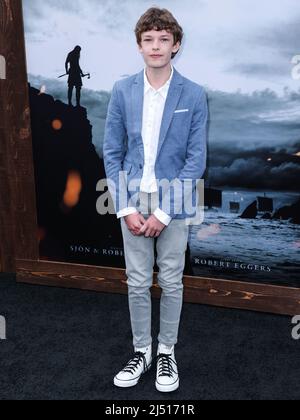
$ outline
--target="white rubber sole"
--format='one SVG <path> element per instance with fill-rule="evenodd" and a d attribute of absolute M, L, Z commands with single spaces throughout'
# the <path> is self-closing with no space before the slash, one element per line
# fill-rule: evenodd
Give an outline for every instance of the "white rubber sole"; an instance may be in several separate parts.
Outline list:
<path fill-rule="evenodd" d="M 114 385 L 121 388 L 128 388 L 133 387 L 137 385 L 141 377 L 138 378 L 134 380 L 130 381 L 124 381 L 118 380 L 115 376 L 114 381 Z"/>
<path fill-rule="evenodd" d="M 121 388 L 128 388 L 136 386 L 140 380 L 143 374 L 147 373 L 151 369 L 152 363 L 147 367 L 147 370 L 141 374 L 138 378 L 136 378 L 133 380 L 123 381 L 118 379 L 117 376 L 114 379 L 114 385 Z"/>
<path fill-rule="evenodd" d="M 179 378 L 174 384 L 170 385 L 162 385 L 157 382 L 156 383 L 156 388 L 159 392 L 166 393 L 172 392 L 176 391 L 179 387 Z"/>

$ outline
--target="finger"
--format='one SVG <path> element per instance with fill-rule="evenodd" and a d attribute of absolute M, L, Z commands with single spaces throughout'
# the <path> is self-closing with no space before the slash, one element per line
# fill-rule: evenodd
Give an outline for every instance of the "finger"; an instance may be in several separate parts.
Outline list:
<path fill-rule="evenodd" d="M 150 228 L 148 228 L 145 232 L 145 236 L 147 239 L 150 235 Z"/>
<path fill-rule="evenodd" d="M 138 227 L 139 230 L 146 224 L 144 223 L 141 221 L 140 220 Z"/>
<path fill-rule="evenodd" d="M 141 236 L 145 234 L 141 233 L 141 229 L 139 227 L 137 230 L 136 228 L 136 232 L 135 230 L 137 236 Z"/>
<path fill-rule="evenodd" d="M 147 228 L 147 224 L 145 224 L 141 227 L 140 232 L 142 234 L 144 234 L 147 230 L 148 226 Z"/>
<path fill-rule="evenodd" d="M 153 229 L 149 229 L 148 234 L 150 238 L 153 238 Z"/>
<path fill-rule="evenodd" d="M 149 228 L 148 233 L 148 237 L 153 238 L 154 233 L 153 229 Z"/>
<path fill-rule="evenodd" d="M 140 236 L 144 235 L 144 232 L 142 232 L 142 228 L 143 229 L 145 228 L 140 226 L 136 229 L 136 233 L 139 237 Z"/>

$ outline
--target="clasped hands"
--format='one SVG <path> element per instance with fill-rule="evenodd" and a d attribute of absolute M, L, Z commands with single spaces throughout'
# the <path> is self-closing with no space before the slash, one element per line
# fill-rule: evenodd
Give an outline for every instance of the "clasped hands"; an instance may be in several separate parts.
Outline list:
<path fill-rule="evenodd" d="M 146 220 L 141 213 L 135 213 L 125 217 L 125 221 L 130 232 L 135 236 L 144 236 L 147 238 L 152 237 L 150 238 L 155 238 L 159 237 L 162 231 L 167 227 L 162 223 L 153 215 L 152 215 Z"/>

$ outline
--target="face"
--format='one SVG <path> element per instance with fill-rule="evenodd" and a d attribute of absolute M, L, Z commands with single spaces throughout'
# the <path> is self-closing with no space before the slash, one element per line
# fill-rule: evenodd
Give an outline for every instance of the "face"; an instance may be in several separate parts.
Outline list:
<path fill-rule="evenodd" d="M 170 63 L 172 58 L 172 54 L 180 50 L 180 45 L 179 41 L 175 46 L 174 43 L 174 35 L 170 33 L 165 30 L 161 31 L 152 30 L 148 32 L 143 33 L 141 43 L 139 49 L 144 58 L 145 63 L 149 67 L 155 68 L 159 68 L 164 67 Z"/>

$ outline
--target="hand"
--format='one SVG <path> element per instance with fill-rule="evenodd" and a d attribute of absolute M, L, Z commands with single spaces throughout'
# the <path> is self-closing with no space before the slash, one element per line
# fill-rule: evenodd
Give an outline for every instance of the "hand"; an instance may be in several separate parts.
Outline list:
<path fill-rule="evenodd" d="M 137 212 L 136 213 L 126 216 L 124 219 L 130 232 L 135 236 L 141 236 L 144 235 L 140 233 L 140 230 L 146 222 L 146 221 L 142 214 L 141 214 Z"/>
<path fill-rule="evenodd" d="M 151 215 L 146 222 L 141 228 L 139 233 L 144 235 L 146 238 L 151 237 L 151 238 L 155 238 L 159 237 L 161 233 L 166 227 L 166 225 L 165 225 L 158 220 L 154 215 Z"/>

